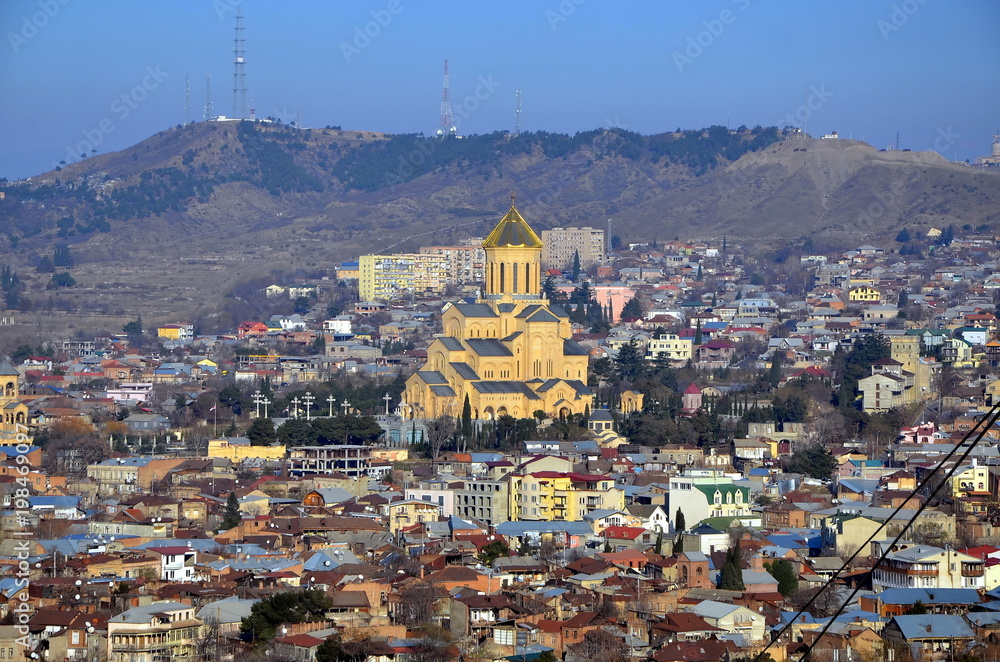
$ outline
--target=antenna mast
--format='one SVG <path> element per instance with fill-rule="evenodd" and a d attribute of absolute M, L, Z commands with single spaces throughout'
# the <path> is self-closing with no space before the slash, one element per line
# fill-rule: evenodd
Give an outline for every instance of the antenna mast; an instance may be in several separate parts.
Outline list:
<path fill-rule="evenodd" d="M 611 235 L 612 219 L 608 217 L 607 222 L 607 234 L 605 238 L 605 254 L 606 264 L 609 265 L 611 264 Z"/>
<path fill-rule="evenodd" d="M 206 101 L 204 109 L 204 120 L 210 120 L 213 116 L 213 110 L 211 98 L 211 74 L 206 75 Z"/>
<path fill-rule="evenodd" d="M 242 19 L 243 19 L 241 7 L 237 9 L 234 42 L 234 76 L 233 99 L 233 118 L 238 119 L 245 119 L 246 111 L 245 55 Z"/>
<path fill-rule="evenodd" d="M 515 126 L 515 135 L 519 135 L 520 133 L 521 100 L 521 93 L 520 89 L 515 91 L 516 99 Z"/>
<path fill-rule="evenodd" d="M 438 136 L 455 135 L 456 129 L 453 125 L 453 117 L 449 94 L 449 84 L 448 63 L 447 58 L 444 62 L 444 72 L 440 114 L 440 124 L 438 132 Z"/>
<path fill-rule="evenodd" d="M 189 75 L 186 71 L 185 76 L 185 124 L 190 123 L 190 92 Z"/>

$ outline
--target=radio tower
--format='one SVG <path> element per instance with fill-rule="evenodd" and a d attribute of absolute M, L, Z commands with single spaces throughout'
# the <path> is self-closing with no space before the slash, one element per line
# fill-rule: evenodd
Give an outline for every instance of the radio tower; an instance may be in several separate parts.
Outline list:
<path fill-rule="evenodd" d="M 516 97 L 515 127 L 515 135 L 520 135 L 520 126 L 521 104 L 521 93 L 520 89 L 515 91 Z"/>
<path fill-rule="evenodd" d="M 206 75 L 206 101 L 204 109 L 204 118 L 206 121 L 213 119 L 213 110 L 211 98 L 211 74 Z"/>
<path fill-rule="evenodd" d="M 449 84 L 448 61 L 444 60 L 444 73 L 442 93 L 440 125 L 437 136 L 456 135 L 456 128 L 453 124 L 453 116 L 449 96 Z"/>
<path fill-rule="evenodd" d="M 245 55 L 242 19 L 242 9 L 239 8 L 235 17 L 236 21 L 234 43 L 234 76 L 233 99 L 233 118 L 238 119 L 245 119 L 246 113 Z"/>
<path fill-rule="evenodd" d="M 185 124 L 189 124 L 191 120 L 190 117 L 190 94 L 189 75 L 186 71 L 185 76 Z"/>

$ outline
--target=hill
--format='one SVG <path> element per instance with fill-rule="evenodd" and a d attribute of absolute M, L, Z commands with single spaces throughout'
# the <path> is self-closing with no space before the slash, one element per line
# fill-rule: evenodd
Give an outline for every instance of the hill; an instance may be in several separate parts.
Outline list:
<path fill-rule="evenodd" d="M 92 156 L 22 182 L 6 183 L 0 208 L 1 262 L 28 279 L 27 295 L 57 311 L 108 318 L 107 327 L 140 314 L 152 320 L 185 319 L 218 311 L 222 297 L 277 272 L 321 274 L 337 261 L 374 251 L 399 251 L 486 234 L 503 211 L 513 190 L 523 213 L 537 229 L 574 224 L 602 226 L 609 217 L 624 240 L 684 238 L 793 239 L 808 235 L 845 247 L 860 239 L 877 242 L 905 226 L 996 223 L 1000 204 L 1000 177 L 949 162 L 932 152 L 881 152 L 857 141 L 808 139 L 769 128 L 728 130 L 720 127 L 645 136 L 618 129 L 588 131 L 571 136 L 541 132 L 513 136 L 504 133 L 443 139 L 324 128 L 302 129 L 268 123 L 204 122 L 171 128 L 120 152 Z M 34 267 L 60 246 L 70 246 L 74 260 L 72 297 L 66 289 L 45 290 L 48 274 L 33 278 Z"/>

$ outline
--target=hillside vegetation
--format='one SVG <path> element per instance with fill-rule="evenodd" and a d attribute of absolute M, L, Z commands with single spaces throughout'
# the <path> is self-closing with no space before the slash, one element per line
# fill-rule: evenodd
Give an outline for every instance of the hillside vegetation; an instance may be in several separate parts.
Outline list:
<path fill-rule="evenodd" d="M 904 227 L 995 224 L 1000 210 L 1000 177 L 946 161 L 934 152 L 881 152 L 854 140 L 815 140 L 769 127 L 729 129 L 717 126 L 645 136 L 620 129 L 602 129 L 569 135 L 544 132 L 437 138 L 324 128 L 302 129 L 270 123 L 202 122 L 171 128 L 120 152 L 96 155 L 21 182 L 4 183 L 0 213 L 0 262 L 26 278 L 55 248 L 71 246 L 75 260 L 71 301 L 109 315 L 159 314 L 183 316 L 193 310 L 208 310 L 234 286 L 278 272 L 321 273 L 338 261 L 373 251 L 399 251 L 486 235 L 516 192 L 519 209 L 537 230 L 566 225 L 603 226 L 612 217 L 615 232 L 626 241 L 688 239 L 764 241 L 770 248 L 808 236 L 821 246 L 846 247 L 857 241 L 887 241 Z"/>

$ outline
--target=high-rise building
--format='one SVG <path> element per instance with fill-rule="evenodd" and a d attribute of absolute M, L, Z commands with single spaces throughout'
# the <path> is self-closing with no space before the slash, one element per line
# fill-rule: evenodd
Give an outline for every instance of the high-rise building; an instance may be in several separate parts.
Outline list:
<path fill-rule="evenodd" d="M 593 407 L 593 393 L 587 385 L 588 351 L 571 338 L 570 319 L 560 306 L 551 306 L 541 292 L 541 266 L 542 242 L 513 206 L 483 243 L 486 259 L 484 295 L 474 303 L 449 303 L 442 314 L 443 333 L 428 346 L 426 366 L 408 379 L 400 409 L 416 419 L 461 415 L 467 397 L 474 419 L 490 420 L 506 415 L 525 419 L 542 410 L 547 417 L 583 413 Z"/>
<path fill-rule="evenodd" d="M 449 257 L 440 255 L 427 255 L 412 253 L 404 253 L 392 255 L 362 255 L 359 260 L 359 297 L 365 301 L 388 301 L 403 295 L 441 294 L 448 283 L 452 281 Z"/>
<path fill-rule="evenodd" d="M 486 256 L 482 244 L 482 237 L 477 239 L 457 246 L 429 246 L 420 248 L 420 254 L 425 255 L 444 256 L 448 261 L 452 282 L 462 285 L 472 283 L 482 283 L 485 278 L 485 271 Z"/>
<path fill-rule="evenodd" d="M 543 245 L 542 264 L 547 269 L 553 269 L 567 270 L 572 268 L 575 254 L 579 253 L 581 269 L 585 269 L 596 264 L 603 264 L 605 257 L 605 234 L 604 230 L 587 227 L 576 228 L 568 227 L 542 231 L 542 241 Z"/>

